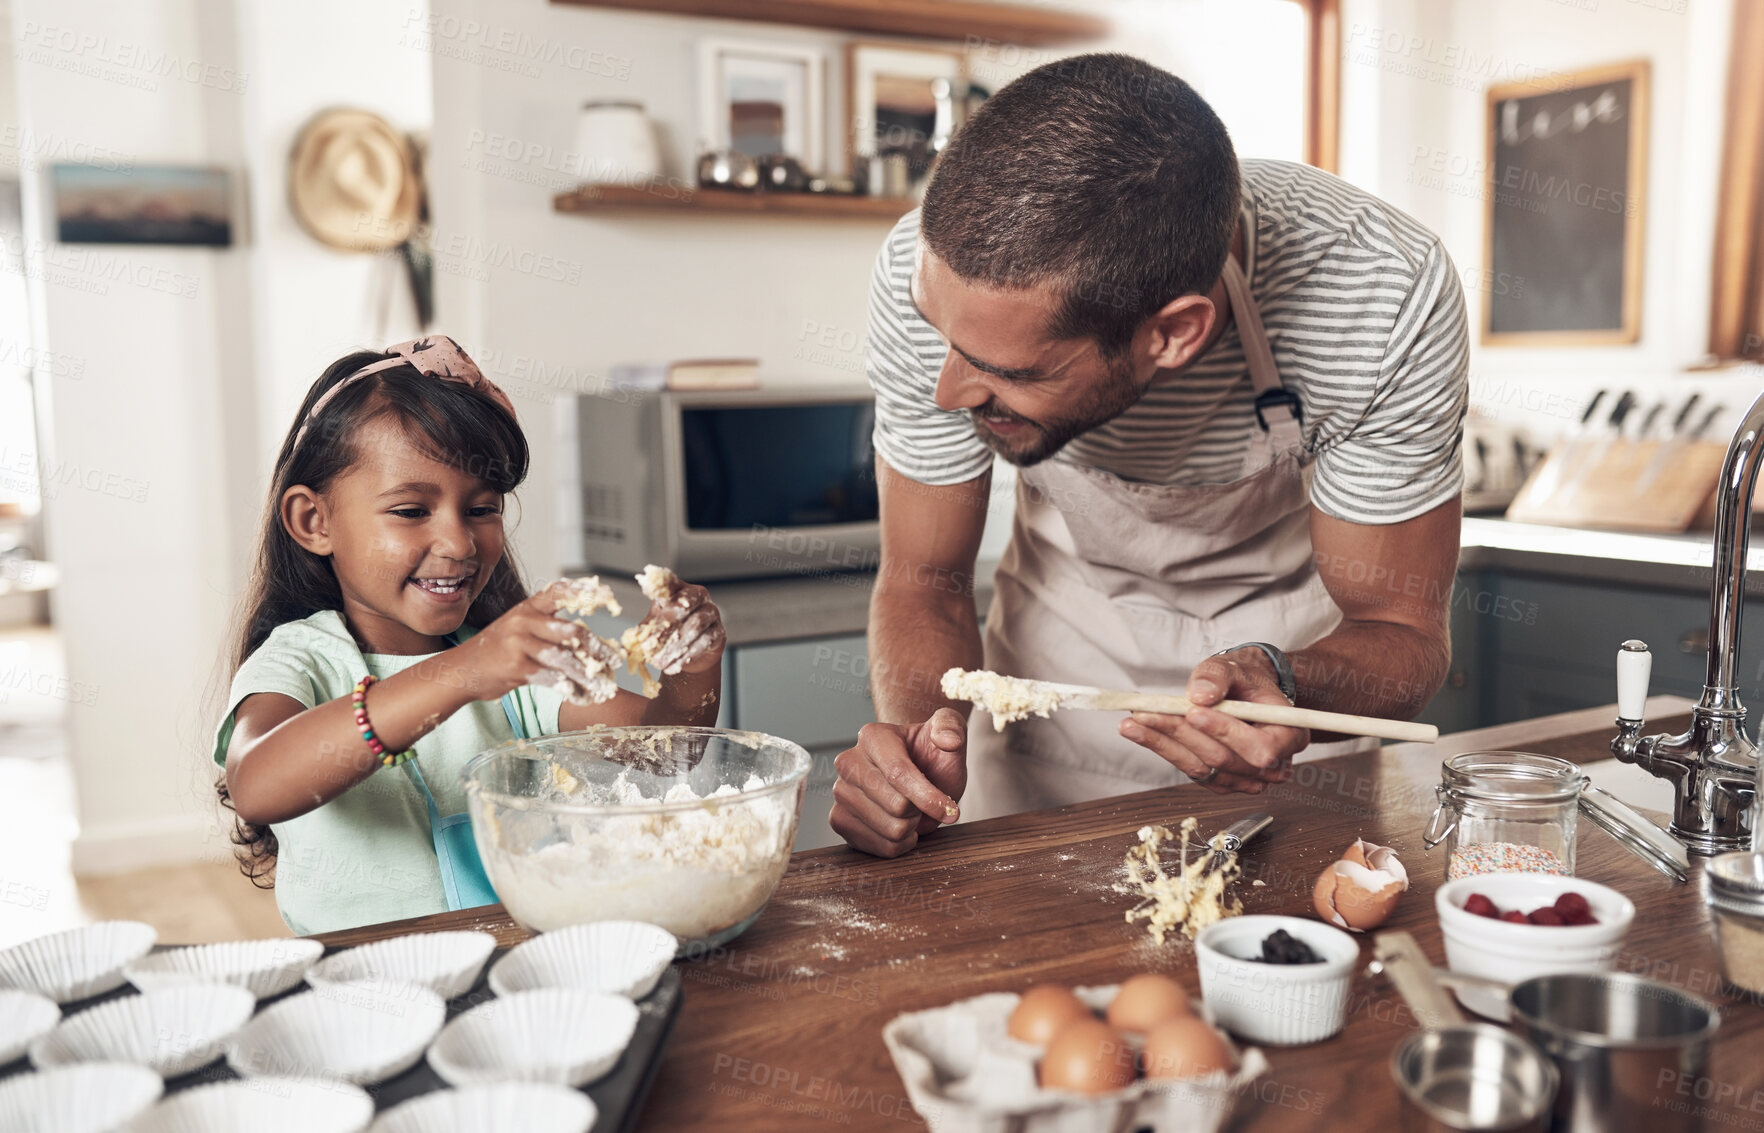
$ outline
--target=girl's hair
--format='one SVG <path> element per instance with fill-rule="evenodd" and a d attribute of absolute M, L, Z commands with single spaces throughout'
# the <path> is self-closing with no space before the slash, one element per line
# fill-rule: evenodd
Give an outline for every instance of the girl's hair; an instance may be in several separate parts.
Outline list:
<path fill-rule="evenodd" d="M 525 438 L 515 419 L 487 395 L 460 383 L 424 375 L 409 364 L 387 368 L 351 383 L 326 404 L 316 419 L 308 420 L 315 402 L 327 391 L 365 367 L 393 355 L 359 351 L 331 364 L 308 392 L 279 450 L 246 593 L 238 609 L 229 669 L 234 674 L 277 626 L 326 610 L 342 610 L 342 594 L 329 557 L 310 553 L 293 540 L 281 521 L 281 500 L 288 489 L 300 484 L 323 494 L 339 476 L 372 454 L 358 450 L 360 429 L 376 420 L 391 420 L 401 427 L 408 440 L 431 459 L 465 471 L 500 493 L 508 494 L 525 479 L 530 456 Z M 505 548 L 485 587 L 468 610 L 464 623 L 481 629 L 527 596 L 512 554 Z M 262 888 L 272 888 L 277 841 L 271 828 L 236 817 L 232 837 L 242 872 Z M 223 770 L 215 786 L 222 805 L 233 809 Z"/>

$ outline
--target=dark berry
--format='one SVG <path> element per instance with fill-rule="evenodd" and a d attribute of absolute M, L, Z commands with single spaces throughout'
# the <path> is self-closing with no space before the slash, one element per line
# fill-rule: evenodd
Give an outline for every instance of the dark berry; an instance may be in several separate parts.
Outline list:
<path fill-rule="evenodd" d="M 1555 908 L 1547 906 L 1533 911 L 1529 916 L 1531 923 L 1538 925 L 1546 925 L 1559 926 L 1567 923 L 1562 913 Z"/>
<path fill-rule="evenodd" d="M 1585 915 L 1590 914 L 1590 904 L 1583 895 L 1573 892 L 1565 892 L 1556 899 L 1554 908 L 1566 918 L 1578 915 Z"/>
<path fill-rule="evenodd" d="M 1463 907 L 1465 911 L 1480 916 L 1496 918 L 1500 917 L 1501 912 L 1492 900 L 1481 894 L 1472 894 L 1466 901 Z"/>
<path fill-rule="evenodd" d="M 1571 915 L 1564 915 L 1564 923 L 1573 926 L 1596 925 L 1600 922 L 1588 912 Z"/>
<path fill-rule="evenodd" d="M 1291 935 L 1283 929 L 1279 929 L 1262 941 L 1262 961 L 1266 963 L 1285 964 L 1299 964 L 1320 963 L 1324 960 L 1305 942 Z"/>
<path fill-rule="evenodd" d="M 1511 923 L 1526 924 L 1530 923 L 1525 913 L 1516 910 L 1512 910 L 1501 914 L 1500 920 Z"/>

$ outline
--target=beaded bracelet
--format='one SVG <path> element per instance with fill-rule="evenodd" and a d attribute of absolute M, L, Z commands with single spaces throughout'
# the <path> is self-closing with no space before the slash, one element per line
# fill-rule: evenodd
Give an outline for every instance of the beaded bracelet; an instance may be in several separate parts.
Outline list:
<path fill-rule="evenodd" d="M 384 767 L 393 767 L 410 759 L 417 755 L 414 748 L 398 753 L 389 753 L 375 734 L 370 725 L 365 702 L 366 689 L 378 679 L 370 674 L 362 677 L 354 687 L 352 697 L 355 720 L 363 738 L 374 755 L 379 758 Z"/>

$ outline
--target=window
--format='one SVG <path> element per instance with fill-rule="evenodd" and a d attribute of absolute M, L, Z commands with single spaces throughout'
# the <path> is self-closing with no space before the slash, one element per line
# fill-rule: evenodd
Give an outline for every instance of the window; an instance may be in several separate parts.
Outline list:
<path fill-rule="evenodd" d="M 1764 71 L 1756 63 L 1764 49 L 1764 5 L 1755 0 L 1746 0 L 1733 6 L 1723 162 L 1719 189 L 1711 300 L 1710 353 L 1719 359 L 1764 359 Z"/>
<path fill-rule="evenodd" d="M 1336 168 L 1338 147 L 1340 31 L 1339 0 L 1205 0 L 1195 41 L 1209 46 L 1193 80 L 1231 132 L 1240 156 L 1277 158 L 1306 162 L 1331 171 Z"/>

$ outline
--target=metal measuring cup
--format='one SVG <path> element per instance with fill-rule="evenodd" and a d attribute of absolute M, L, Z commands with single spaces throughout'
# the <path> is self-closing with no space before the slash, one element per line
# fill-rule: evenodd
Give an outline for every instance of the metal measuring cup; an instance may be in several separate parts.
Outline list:
<path fill-rule="evenodd" d="M 1721 1019 L 1716 1007 L 1704 999 L 1667 984 L 1626 973 L 1563 973 L 1532 978 L 1515 985 L 1509 994 L 1513 1018 L 1529 1039 L 1552 1057 L 1563 1079 L 1555 1104 L 1555 1129 L 1574 1133 L 1661 1133 L 1704 1128 L 1698 1105 L 1685 1104 L 1688 1084 L 1706 1069 L 1709 1045 Z"/>
<path fill-rule="evenodd" d="M 1392 932 L 1376 936 L 1370 973 L 1384 975 L 1404 998 L 1424 1029 L 1400 1043 L 1390 1060 L 1393 1077 L 1409 1104 L 1402 1109 L 1404 1133 L 1545 1133 L 1558 1083 L 1558 1072 L 1548 1057 L 1526 1041 L 1493 1024 L 1466 1022 L 1450 995 L 1434 978 L 1434 969 L 1410 933 Z"/>

